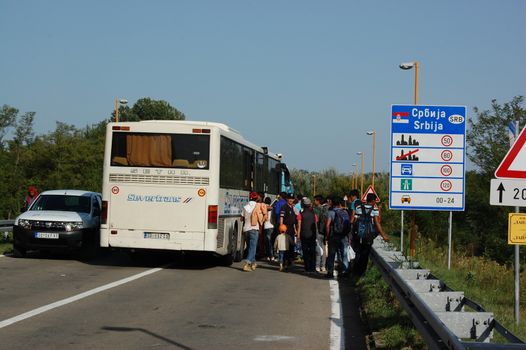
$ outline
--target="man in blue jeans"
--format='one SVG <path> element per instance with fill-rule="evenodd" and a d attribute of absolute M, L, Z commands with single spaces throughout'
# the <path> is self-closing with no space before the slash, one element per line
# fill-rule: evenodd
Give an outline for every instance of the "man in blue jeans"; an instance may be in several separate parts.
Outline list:
<path fill-rule="evenodd" d="M 343 209 L 344 202 L 342 198 L 336 197 L 333 200 L 333 207 L 328 211 L 328 215 L 326 223 L 326 228 L 328 244 L 327 271 L 327 278 L 334 278 L 334 269 L 336 254 L 338 254 L 340 262 L 342 266 L 341 271 L 343 277 L 349 273 L 349 264 L 347 256 L 348 236 L 347 236 L 349 232 L 336 232 L 334 225 L 337 215 L 346 219 L 347 221 L 346 225 L 349 225 L 345 229 L 350 231 L 350 216 L 344 207 Z"/>
<path fill-rule="evenodd" d="M 258 193 L 254 192 L 250 192 L 249 197 L 249 203 L 243 207 L 243 218 L 244 222 L 243 231 L 245 235 L 245 239 L 248 249 L 246 262 L 242 270 L 248 272 L 255 271 L 256 267 L 256 252 L 258 240 L 259 232 L 259 224 L 257 220 L 253 226 L 252 212 L 257 208 L 259 197 Z"/>

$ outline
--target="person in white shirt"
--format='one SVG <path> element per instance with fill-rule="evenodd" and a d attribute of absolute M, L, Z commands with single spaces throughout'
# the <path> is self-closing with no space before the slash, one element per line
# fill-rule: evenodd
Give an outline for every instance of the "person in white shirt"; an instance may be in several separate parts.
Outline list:
<path fill-rule="evenodd" d="M 255 210 L 259 207 L 257 202 L 260 198 L 259 194 L 255 192 L 250 192 L 249 197 L 249 202 L 243 208 L 243 214 L 244 222 L 243 231 L 245 235 L 245 239 L 248 249 L 246 262 L 242 270 L 248 272 L 256 270 L 256 252 L 259 234 L 260 225 L 258 221 L 253 219 L 253 215 Z"/>
<path fill-rule="evenodd" d="M 284 271 L 287 266 L 286 264 L 288 252 L 290 247 L 293 243 L 291 236 L 287 234 L 287 226 L 282 224 L 279 227 L 279 235 L 275 238 L 274 248 L 278 253 L 279 257 L 280 271 Z"/>

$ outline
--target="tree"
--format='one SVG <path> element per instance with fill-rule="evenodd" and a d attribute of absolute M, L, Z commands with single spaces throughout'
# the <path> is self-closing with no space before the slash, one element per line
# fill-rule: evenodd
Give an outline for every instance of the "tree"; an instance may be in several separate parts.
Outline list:
<path fill-rule="evenodd" d="M 459 241 L 468 243 L 474 254 L 484 255 L 502 263 L 509 262 L 511 259 L 513 248 L 507 244 L 506 235 L 508 217 L 511 207 L 489 206 L 489 194 L 490 182 L 496 169 L 509 149 L 508 133 L 507 129 L 510 122 L 519 121 L 519 125 L 523 127 L 526 123 L 526 112 L 522 106 L 524 100 L 523 96 L 515 96 L 511 102 L 500 105 L 496 100 L 492 100 L 491 109 L 482 111 L 474 107 L 475 117 L 468 120 L 470 129 L 467 134 L 468 152 L 469 159 L 478 167 L 477 171 L 468 172 L 466 178 L 466 212 L 458 214 L 458 223 L 460 231 L 465 235 L 459 237 Z"/>
<path fill-rule="evenodd" d="M 167 102 L 163 100 L 156 100 L 146 97 L 138 100 L 131 108 L 125 105 L 121 105 L 119 108 L 119 121 L 129 121 L 152 120 L 184 120 L 186 119 L 185 115 Z M 112 114 L 112 120 L 115 120 L 115 111 Z"/>
<path fill-rule="evenodd" d="M 510 102 L 499 105 L 496 100 L 492 100 L 491 106 L 492 110 L 481 111 L 475 106 L 474 111 L 477 118 L 469 118 L 468 123 L 469 127 L 469 131 L 467 132 L 468 154 L 469 159 L 477 166 L 482 174 L 491 176 L 499 165 L 509 148 L 508 134 L 507 129 L 510 122 L 519 121 L 520 126 L 526 125 L 526 112 L 521 105 L 524 99 L 523 96 L 516 96 Z"/>
<path fill-rule="evenodd" d="M 7 105 L 3 105 L 1 110 L 0 111 L 0 148 L 3 144 L 3 137 L 4 137 L 6 133 L 8 128 L 13 127 L 16 121 L 17 116 L 19 112 L 19 110 L 15 108 L 11 107 Z"/>

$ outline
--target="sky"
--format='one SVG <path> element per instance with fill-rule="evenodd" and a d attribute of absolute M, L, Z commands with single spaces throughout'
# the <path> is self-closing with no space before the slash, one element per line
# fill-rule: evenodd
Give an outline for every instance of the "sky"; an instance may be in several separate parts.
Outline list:
<path fill-rule="evenodd" d="M 240 131 L 247 140 L 281 154 L 290 168 L 320 171 L 330 168 L 349 174 L 360 161 L 357 151 L 365 154 L 365 173 L 372 169 L 372 137 L 365 134 L 370 130 L 376 130 L 376 169 L 388 172 L 390 161 L 391 104 L 413 104 L 414 70 L 405 71 L 398 68 L 401 62 L 419 61 L 419 104 L 424 105 L 467 106 L 468 117 L 473 117 L 473 108 L 490 109 L 492 99 L 504 104 L 517 95 L 526 95 L 526 32 L 524 28 L 526 0 L 371 1 L 251 0 L 196 1 L 164 0 L 148 1 L 0 0 L 0 105 L 6 104 L 25 112 L 36 111 L 35 128 L 37 134 L 53 131 L 58 120 L 81 128 L 107 119 L 113 111 L 116 97 L 127 99 L 131 105 L 143 96 L 166 101 L 184 113 L 188 119 L 222 122 Z"/>

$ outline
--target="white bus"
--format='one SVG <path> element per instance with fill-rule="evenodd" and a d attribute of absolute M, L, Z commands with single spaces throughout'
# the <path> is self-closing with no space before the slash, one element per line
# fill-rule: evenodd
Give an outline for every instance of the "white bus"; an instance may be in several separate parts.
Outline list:
<path fill-rule="evenodd" d="M 242 208 L 248 201 L 249 191 L 263 192 L 273 198 L 281 191 L 291 191 L 289 172 L 280 155 L 271 155 L 266 147 L 258 147 L 247 141 L 236 131 L 223 124 L 210 122 L 184 121 L 153 121 L 109 123 L 107 127 L 103 176 L 103 208 L 101 218 L 101 246 L 136 250 L 145 249 L 210 252 L 223 256 L 226 264 L 241 260 L 244 247 L 241 218 Z"/>

